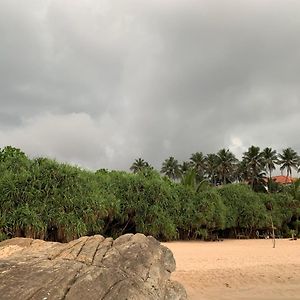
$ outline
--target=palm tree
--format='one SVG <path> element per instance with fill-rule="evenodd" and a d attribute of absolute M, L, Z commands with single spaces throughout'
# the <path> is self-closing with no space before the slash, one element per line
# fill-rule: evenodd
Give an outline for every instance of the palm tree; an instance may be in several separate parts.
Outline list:
<path fill-rule="evenodd" d="M 284 149 L 282 150 L 282 154 L 279 154 L 278 164 L 280 165 L 280 169 L 282 173 L 286 168 L 287 173 L 286 174 L 287 178 L 288 176 L 292 176 L 292 168 L 298 170 L 299 165 L 300 161 L 299 156 L 298 156 L 296 151 L 295 152 L 291 147 Z"/>
<path fill-rule="evenodd" d="M 235 178 L 240 182 L 244 182 L 242 181 L 248 180 L 249 177 L 248 170 L 246 163 L 243 159 L 242 161 L 238 162 L 237 167 L 236 165 Z"/>
<path fill-rule="evenodd" d="M 264 159 L 262 151 L 261 153 L 259 147 L 256 147 L 252 145 L 252 146 L 248 148 L 248 151 L 244 153 L 243 158 L 243 162 L 245 169 L 245 173 L 250 181 L 252 188 L 255 189 L 255 185 L 258 185 L 260 181 L 261 183 L 263 173 L 264 165 Z"/>
<path fill-rule="evenodd" d="M 196 192 L 204 191 L 210 188 L 210 184 L 208 180 L 206 179 L 205 179 L 198 183 L 196 181 L 196 173 L 194 169 L 190 169 L 182 176 L 181 180 L 181 184 L 185 186 L 187 186 L 191 188 Z"/>
<path fill-rule="evenodd" d="M 194 169 L 189 169 L 189 170 L 182 174 L 181 183 L 182 185 L 192 187 L 194 189 L 196 189 L 196 173 Z"/>
<path fill-rule="evenodd" d="M 183 163 L 179 166 L 180 168 L 180 170 L 183 176 L 185 174 L 190 170 L 191 170 L 191 162 L 187 161 L 183 161 Z"/>
<path fill-rule="evenodd" d="M 212 184 L 216 184 L 217 167 L 218 163 L 218 156 L 215 154 L 207 154 L 205 160 L 205 170 L 206 174 L 210 180 Z"/>
<path fill-rule="evenodd" d="M 167 176 L 171 179 L 175 180 L 179 178 L 180 178 L 181 174 L 180 167 L 177 160 L 173 157 L 171 156 L 163 162 L 161 170 L 161 173 L 165 174 Z"/>
<path fill-rule="evenodd" d="M 272 178 L 272 171 L 276 169 L 275 164 L 277 161 L 277 155 L 276 150 L 272 150 L 274 149 L 267 147 L 262 151 L 262 155 L 264 160 L 265 169 L 266 168 L 269 174 L 269 189 L 270 187 L 270 186 Z"/>
<path fill-rule="evenodd" d="M 222 183 L 225 184 L 232 181 L 232 175 L 235 168 L 235 166 L 238 160 L 236 158 L 232 152 L 227 149 L 222 149 L 218 151 L 216 159 L 217 168 L 218 176 Z"/>
<path fill-rule="evenodd" d="M 199 182 L 203 179 L 205 170 L 205 157 L 202 152 L 196 152 L 191 155 L 190 160 L 192 167 L 195 170 L 196 174 L 196 181 Z"/>
<path fill-rule="evenodd" d="M 145 159 L 139 158 L 137 159 L 136 159 L 130 168 L 131 171 L 133 171 L 133 173 L 136 173 L 143 170 L 148 167 L 150 167 L 150 165 L 148 164 L 149 163 L 143 160 Z"/>

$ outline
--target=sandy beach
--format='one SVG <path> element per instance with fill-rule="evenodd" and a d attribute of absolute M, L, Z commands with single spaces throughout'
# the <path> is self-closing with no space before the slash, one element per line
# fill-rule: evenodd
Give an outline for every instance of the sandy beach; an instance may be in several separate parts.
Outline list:
<path fill-rule="evenodd" d="M 201 299 L 206 300 L 238 299 L 249 300 L 267 299 L 278 300 L 300 299 L 300 240 L 295 241 L 291 241 L 287 239 L 276 240 L 276 248 L 272 249 L 272 240 L 225 240 L 221 242 L 216 242 L 186 241 L 164 243 L 164 245 L 171 249 L 176 259 L 177 269 L 172 275 L 172 279 L 181 282 L 185 287 L 191 300 Z"/>

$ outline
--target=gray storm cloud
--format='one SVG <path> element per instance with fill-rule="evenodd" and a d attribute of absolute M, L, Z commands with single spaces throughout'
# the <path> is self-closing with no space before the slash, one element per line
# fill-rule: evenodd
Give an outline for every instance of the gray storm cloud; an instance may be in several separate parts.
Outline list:
<path fill-rule="evenodd" d="M 0 8 L 0 148 L 8 144 L 18 146 L 32 156 L 45 155 L 91 168 L 127 169 L 135 158 L 142 157 L 158 168 L 166 157 L 173 155 L 180 160 L 187 159 L 194 151 L 215 152 L 223 147 L 229 148 L 239 156 L 252 144 L 273 147 L 280 151 L 284 147 L 290 146 L 300 153 L 299 127 L 300 113 L 300 1 L 218 1 L 214 0 L 184 1 L 99 0 L 75 1 L 67 0 L 29 1 L 1 0 Z"/>

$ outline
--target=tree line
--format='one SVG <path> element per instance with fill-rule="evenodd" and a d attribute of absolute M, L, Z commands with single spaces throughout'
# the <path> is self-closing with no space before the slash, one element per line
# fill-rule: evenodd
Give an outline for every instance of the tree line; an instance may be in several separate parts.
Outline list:
<path fill-rule="evenodd" d="M 185 176 L 193 172 L 195 173 L 197 182 L 207 179 L 213 185 L 221 185 L 237 182 L 247 182 L 251 185 L 252 189 L 258 191 L 266 188 L 268 189 L 277 188 L 272 179 L 272 172 L 276 169 L 276 165 L 278 165 L 282 174 L 285 173 L 287 177 L 292 176 L 292 171 L 300 172 L 300 158 L 296 151 L 291 148 L 283 149 L 281 154 L 269 147 L 265 148 L 261 152 L 260 147 L 254 146 L 250 146 L 247 151 L 243 153 L 242 159 L 240 162 L 231 151 L 227 149 L 221 149 L 216 153 L 204 155 L 202 152 L 193 153 L 188 161 L 183 161 L 181 164 L 172 156 L 165 160 L 162 164 L 160 172 L 173 180 L 184 180 Z M 135 160 L 130 169 L 135 173 L 147 168 L 152 168 L 148 162 L 141 158 Z"/>
<path fill-rule="evenodd" d="M 299 235 L 300 213 L 300 185 L 299 180 L 288 186 L 282 186 L 276 192 L 254 191 L 250 183 L 228 183 L 234 180 L 222 169 L 217 177 L 204 174 L 200 176 L 196 168 L 187 169 L 179 181 L 174 177 L 163 176 L 148 165 L 131 173 L 123 171 L 109 171 L 101 169 L 94 172 L 43 157 L 31 159 L 19 149 L 8 146 L 0 150 L 0 240 L 13 237 L 28 237 L 54 241 L 66 242 L 84 235 L 99 234 L 116 237 L 122 234 L 140 232 L 151 235 L 160 240 L 191 239 L 212 239 L 216 236 L 227 238 L 241 236 L 254 237 L 257 231 L 263 233 L 271 229 L 272 223 L 276 228 L 276 235 L 287 236 L 292 232 Z M 219 181 L 226 184 L 213 184 Z"/>

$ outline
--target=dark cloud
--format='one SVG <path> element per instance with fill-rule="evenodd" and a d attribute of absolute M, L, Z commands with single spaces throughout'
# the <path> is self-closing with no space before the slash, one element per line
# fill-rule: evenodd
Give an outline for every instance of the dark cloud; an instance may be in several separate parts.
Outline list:
<path fill-rule="evenodd" d="M 290 146 L 300 153 L 300 146 L 298 130 L 300 115 L 300 88 L 298 83 L 300 75 L 300 4 L 296 1 L 218 1 L 214 0 L 190 1 L 91 0 L 76 2 L 69 0 L 28 1 L 4 0 L 0 2 L 0 142 L 0 147 L 10 144 L 20 147 L 33 156 L 46 155 L 92 168 L 101 167 L 127 169 L 134 158 L 141 156 L 157 167 L 169 154 L 186 160 L 194 151 L 215 152 L 222 147 L 228 147 L 239 156 L 249 145 L 272 146 L 278 150 Z"/>

